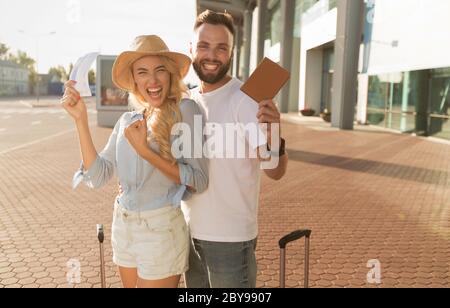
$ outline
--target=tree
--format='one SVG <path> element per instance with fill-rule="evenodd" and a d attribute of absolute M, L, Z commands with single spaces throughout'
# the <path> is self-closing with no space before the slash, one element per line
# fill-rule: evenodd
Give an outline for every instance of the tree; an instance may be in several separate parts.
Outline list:
<path fill-rule="evenodd" d="M 61 65 L 59 65 L 55 67 L 51 67 L 47 73 L 53 77 L 57 77 L 58 81 L 63 82 L 67 81 L 68 79 L 68 73 L 67 73 L 65 68 Z"/>
<path fill-rule="evenodd" d="M 94 70 L 92 69 L 90 70 L 89 71 L 88 76 L 89 84 L 91 85 L 95 85 L 96 83 L 96 75 Z"/>
<path fill-rule="evenodd" d="M 95 85 L 96 83 L 96 74 L 94 70 L 92 69 L 90 69 L 88 73 L 88 81 L 90 85 Z M 67 76 L 68 79 L 73 69 L 73 63 L 70 63 L 68 70 Z"/>
<path fill-rule="evenodd" d="M 35 70 L 34 66 L 35 66 L 36 61 L 33 58 L 29 57 L 27 53 L 22 51 L 18 50 L 17 55 L 9 54 L 8 59 L 9 60 L 22 66 L 30 70 Z"/>
<path fill-rule="evenodd" d="M 67 71 L 68 76 L 70 76 L 70 75 L 72 72 L 74 66 L 73 63 L 70 63 Z"/>
<path fill-rule="evenodd" d="M 6 60 L 7 55 L 9 50 L 9 48 L 6 44 L 0 43 L 0 60 Z"/>

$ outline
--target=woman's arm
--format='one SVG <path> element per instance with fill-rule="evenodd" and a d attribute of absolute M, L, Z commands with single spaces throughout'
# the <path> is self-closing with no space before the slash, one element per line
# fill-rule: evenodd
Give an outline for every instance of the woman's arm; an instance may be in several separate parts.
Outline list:
<path fill-rule="evenodd" d="M 182 162 L 178 164 L 180 171 L 181 183 L 187 186 L 189 192 L 194 193 L 201 193 L 207 189 L 209 181 L 208 159 L 203 155 L 204 135 L 203 136 L 204 122 L 203 115 L 199 107 L 195 101 L 189 99 L 185 99 L 180 103 L 180 108 L 186 130 L 183 130 L 181 136 L 178 137 L 183 143 L 188 141 L 188 144 L 183 144 L 183 148 L 186 152 L 182 151 Z M 178 147 L 181 144 L 177 143 Z M 189 198 L 189 194 L 186 198 L 183 199 Z"/>
<path fill-rule="evenodd" d="M 160 171 L 178 185 L 181 185 L 180 172 L 179 168 L 177 164 L 173 164 L 160 156 L 156 153 L 151 150 L 150 148 L 146 147 L 141 150 L 140 156 Z"/>
<path fill-rule="evenodd" d="M 97 152 L 93 143 L 92 138 L 89 127 L 88 122 L 83 120 L 84 121 L 76 121 L 76 125 L 78 133 L 81 152 L 82 157 L 84 164 L 86 170 L 90 169 L 97 157 Z"/>
<path fill-rule="evenodd" d="M 73 189 L 82 181 L 92 188 L 97 188 L 102 186 L 108 182 L 114 174 L 115 166 L 115 153 L 117 136 L 120 120 L 117 123 L 111 135 L 107 144 L 102 152 L 98 154 L 93 142 L 88 123 L 87 109 L 85 104 L 78 92 L 74 87 L 75 81 L 68 81 L 65 85 L 65 92 L 61 102 L 64 108 L 74 120 L 76 125 L 78 134 L 82 159 L 83 163 L 81 168 L 75 175 L 73 181 Z"/>
<path fill-rule="evenodd" d="M 75 81 L 70 81 L 70 80 L 65 83 L 65 90 L 64 95 L 61 101 L 64 108 L 74 120 L 76 125 L 78 134 L 81 152 L 85 168 L 89 169 L 95 161 L 97 156 L 97 152 L 93 143 L 88 123 L 87 109 L 85 104 L 78 91 L 74 87 L 76 83 Z"/>

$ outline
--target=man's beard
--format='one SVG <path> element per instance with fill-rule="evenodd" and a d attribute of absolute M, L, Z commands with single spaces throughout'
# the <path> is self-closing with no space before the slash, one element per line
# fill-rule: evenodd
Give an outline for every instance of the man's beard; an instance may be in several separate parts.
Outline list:
<path fill-rule="evenodd" d="M 220 62 L 214 61 L 202 61 L 199 63 L 196 61 L 193 62 L 193 67 L 200 80 L 206 83 L 210 84 L 214 84 L 220 81 L 225 77 L 229 70 L 231 66 L 232 59 L 231 57 L 227 64 L 223 65 L 222 66 Z M 217 74 L 213 75 L 214 74 L 204 74 L 202 71 L 202 67 L 201 69 L 202 62 L 208 62 L 217 64 L 221 65 Z"/>

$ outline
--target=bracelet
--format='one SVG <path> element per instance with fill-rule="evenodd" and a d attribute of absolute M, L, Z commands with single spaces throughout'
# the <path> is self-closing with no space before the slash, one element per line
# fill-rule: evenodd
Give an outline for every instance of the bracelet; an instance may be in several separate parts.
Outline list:
<path fill-rule="evenodd" d="M 286 153 L 285 144 L 285 140 L 284 138 L 280 138 L 280 146 L 278 151 L 273 153 L 277 153 L 279 157 L 281 157 L 285 155 Z M 267 144 L 267 149 L 270 153 L 271 151 L 269 144 Z"/>
<path fill-rule="evenodd" d="M 285 155 L 286 153 L 285 143 L 285 139 L 281 138 L 280 144 L 279 157 L 281 157 Z"/>

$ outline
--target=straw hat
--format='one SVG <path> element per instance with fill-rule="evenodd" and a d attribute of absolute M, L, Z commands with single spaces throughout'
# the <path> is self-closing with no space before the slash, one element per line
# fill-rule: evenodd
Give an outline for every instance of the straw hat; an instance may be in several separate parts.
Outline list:
<path fill-rule="evenodd" d="M 170 51 L 167 46 L 161 38 L 155 35 L 146 35 L 135 38 L 130 51 L 125 51 L 118 56 L 114 63 L 112 71 L 112 81 L 120 88 L 127 91 L 134 91 L 134 81 L 131 68 L 134 62 L 145 56 L 164 56 L 173 60 L 177 65 L 179 69 L 181 77 L 184 78 L 188 73 L 192 59 L 186 55 Z"/>

